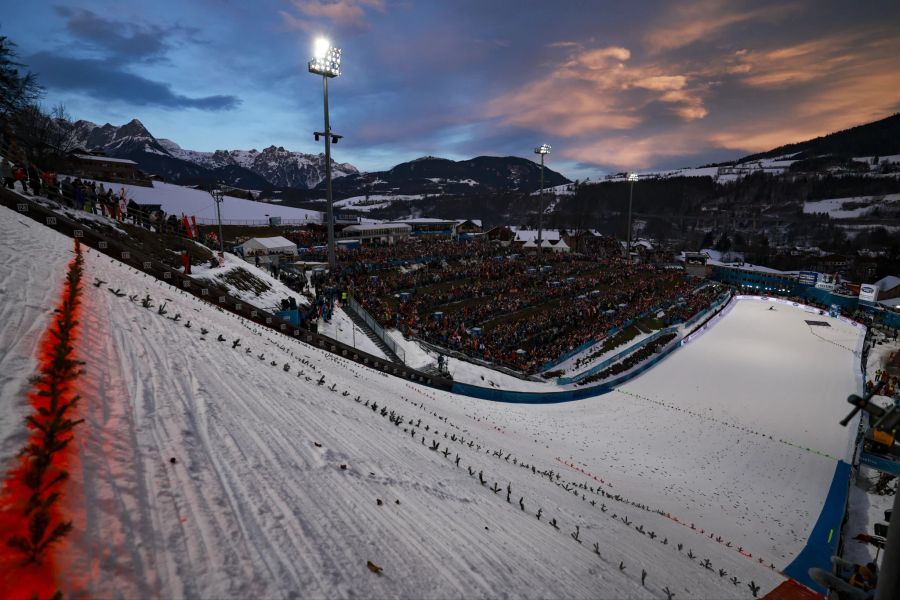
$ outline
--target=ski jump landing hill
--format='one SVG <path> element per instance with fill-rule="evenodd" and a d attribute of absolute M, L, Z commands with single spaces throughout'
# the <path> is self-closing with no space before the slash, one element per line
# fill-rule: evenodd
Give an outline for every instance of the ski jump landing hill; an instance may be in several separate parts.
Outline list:
<path fill-rule="evenodd" d="M 94 250 L 86 250 L 81 357 L 86 361 L 77 444 L 79 454 L 62 505 L 76 527 L 58 550 L 59 588 L 98 597 L 480 597 L 667 598 L 751 598 L 751 583 L 764 593 L 780 584 L 811 548 L 829 553 L 838 531 L 819 537 L 824 506 L 841 462 L 847 460 L 852 432 L 839 426 L 847 394 L 855 391 L 860 330 L 844 321 L 762 301 L 740 301 L 715 325 L 642 376 L 603 396 L 554 405 L 505 404 L 457 395 L 373 370 L 231 314 Z M 36 334 L 50 317 L 72 241 L 7 208 L 0 208 L 0 277 L 10 301 L 0 303 L 3 380 L 0 462 L 10 465 L 19 446 Z M 152 297 L 152 309 L 128 297 Z M 807 325 L 806 319 L 828 322 L 828 327 Z"/>

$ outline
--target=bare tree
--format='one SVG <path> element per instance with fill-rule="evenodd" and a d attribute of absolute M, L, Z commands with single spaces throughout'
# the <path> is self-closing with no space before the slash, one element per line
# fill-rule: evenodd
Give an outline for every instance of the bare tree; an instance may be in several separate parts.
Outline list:
<path fill-rule="evenodd" d="M 17 112 L 37 102 L 43 94 L 43 89 L 38 83 L 35 74 L 24 70 L 24 65 L 17 62 L 16 45 L 5 36 L 0 36 L 0 118 L 4 117 Z"/>

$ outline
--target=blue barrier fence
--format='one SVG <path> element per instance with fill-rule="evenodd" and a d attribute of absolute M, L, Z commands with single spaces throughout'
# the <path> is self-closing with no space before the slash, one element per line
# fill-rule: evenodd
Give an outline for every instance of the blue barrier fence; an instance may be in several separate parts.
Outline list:
<path fill-rule="evenodd" d="M 606 359 L 582 373 L 569 377 L 561 377 L 556 380 L 557 385 L 565 385 L 577 382 L 585 378 L 600 372 L 630 354 L 646 346 L 665 334 L 677 331 L 677 327 L 671 327 L 659 331 L 644 339 L 626 348 L 612 357 Z"/>
<path fill-rule="evenodd" d="M 810 578 L 808 572 L 810 568 L 816 567 L 829 571 L 831 567 L 830 557 L 836 554 L 841 534 L 841 528 L 848 496 L 851 466 L 843 461 L 838 461 L 825 503 L 805 547 L 784 570 L 785 574 L 802 584 L 820 593 L 827 592 Z"/>

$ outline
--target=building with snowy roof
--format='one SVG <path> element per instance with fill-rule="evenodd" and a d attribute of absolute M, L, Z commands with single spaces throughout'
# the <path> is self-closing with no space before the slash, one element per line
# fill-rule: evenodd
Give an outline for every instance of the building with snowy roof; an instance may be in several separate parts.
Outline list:
<path fill-rule="evenodd" d="M 529 241 L 537 241 L 539 231 L 530 229 L 516 229 L 515 234 L 514 243 L 519 243 L 523 244 Z M 555 241 L 560 239 L 560 231 L 553 229 L 545 229 L 541 231 L 541 239 L 546 240 Z"/>
<path fill-rule="evenodd" d="M 73 153 L 69 155 L 65 171 L 69 174 L 82 178 L 99 179 L 106 181 L 135 183 L 146 179 L 138 169 L 138 164 L 133 160 L 81 153 Z"/>
<path fill-rule="evenodd" d="M 887 276 L 872 284 L 861 284 L 859 295 L 860 300 L 865 300 L 873 302 L 878 302 L 888 306 L 893 306 L 897 303 L 890 301 L 900 299 L 900 277 L 894 276 Z"/>
<path fill-rule="evenodd" d="M 407 240 L 411 234 L 412 228 L 409 224 L 403 223 L 372 223 L 368 224 L 359 224 L 346 227 L 340 232 L 343 239 L 354 239 L 359 241 L 362 245 L 366 245 L 374 243 L 392 245 Z"/>
<path fill-rule="evenodd" d="M 413 218 L 401 220 L 393 222 L 410 226 L 410 235 L 416 237 L 441 238 L 450 239 L 453 235 L 458 221 L 433 218 Z"/>

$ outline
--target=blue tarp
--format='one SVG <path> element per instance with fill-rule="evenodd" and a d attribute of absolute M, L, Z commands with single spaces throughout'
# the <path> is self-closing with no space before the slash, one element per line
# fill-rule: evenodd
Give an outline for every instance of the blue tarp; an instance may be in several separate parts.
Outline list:
<path fill-rule="evenodd" d="M 802 584 L 824 595 L 826 590 L 814 582 L 808 575 L 809 568 L 817 567 L 827 571 L 831 571 L 831 556 L 836 555 L 849 491 L 850 465 L 842 461 L 838 461 L 830 488 L 820 515 L 805 546 L 793 561 L 784 569 L 784 573 Z"/>

